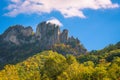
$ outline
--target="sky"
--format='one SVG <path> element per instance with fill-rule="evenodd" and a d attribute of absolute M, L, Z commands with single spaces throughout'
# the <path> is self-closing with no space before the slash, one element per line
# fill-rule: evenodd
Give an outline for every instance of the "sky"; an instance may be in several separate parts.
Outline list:
<path fill-rule="evenodd" d="M 79 39 L 84 46 L 89 50 L 87 51 L 94 50 L 99 50 L 105 47 L 110 44 L 114 44 L 120 41 L 120 0 L 0 0 L 0 34 L 1 34 L 9 27 L 18 24 L 20 24 L 26 27 L 29 26 L 31 26 L 35 32 L 37 24 L 43 21 L 51 22 L 57 24 L 61 26 L 60 28 L 61 30 L 66 29 L 70 30 L 69 31 L 69 36 L 74 36 L 74 37 Z"/>

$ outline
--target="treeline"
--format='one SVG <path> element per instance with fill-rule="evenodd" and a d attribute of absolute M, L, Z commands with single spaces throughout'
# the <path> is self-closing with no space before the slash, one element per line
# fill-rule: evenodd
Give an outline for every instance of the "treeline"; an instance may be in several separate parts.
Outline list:
<path fill-rule="evenodd" d="M 97 54 L 91 52 L 90 54 L 82 55 L 76 57 L 72 55 L 68 55 L 64 56 L 56 52 L 50 51 L 45 51 L 37 54 L 31 57 L 30 57 L 24 61 L 16 64 L 17 65 L 6 65 L 3 70 L 0 71 L 0 80 L 120 80 L 120 57 L 117 55 L 120 55 L 120 49 L 117 48 L 117 49 L 109 51 L 104 54 L 100 53 L 103 55 L 99 56 L 101 55 L 97 53 Z"/>
<path fill-rule="evenodd" d="M 92 61 L 96 64 L 100 61 L 98 60 L 104 59 L 108 62 L 111 62 L 114 58 L 115 57 L 120 57 L 120 42 L 119 42 L 115 44 L 111 44 L 100 50 L 93 50 L 89 52 L 85 55 L 83 54 L 79 56 L 77 56 L 77 60 L 79 60 L 79 62 L 84 63 L 82 62 L 88 61 Z"/>

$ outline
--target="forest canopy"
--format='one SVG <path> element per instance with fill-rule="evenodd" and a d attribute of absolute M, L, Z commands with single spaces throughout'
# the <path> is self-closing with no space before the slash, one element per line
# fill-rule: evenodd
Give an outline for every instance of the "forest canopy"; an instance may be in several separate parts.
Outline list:
<path fill-rule="evenodd" d="M 120 78 L 120 57 L 114 56 L 114 54 L 120 54 L 120 50 L 118 49 L 113 51 L 112 51 L 101 58 L 99 56 L 91 55 L 85 56 L 82 55 L 76 58 L 75 56 L 69 54 L 69 55 L 64 56 L 56 52 L 50 51 L 44 51 L 33 56 L 29 58 L 22 62 L 20 62 L 14 65 L 10 64 L 7 64 L 0 72 L 0 80 L 119 80 Z M 111 57 L 111 56 L 113 56 L 112 60 Z M 110 61 L 108 60 L 111 59 Z"/>

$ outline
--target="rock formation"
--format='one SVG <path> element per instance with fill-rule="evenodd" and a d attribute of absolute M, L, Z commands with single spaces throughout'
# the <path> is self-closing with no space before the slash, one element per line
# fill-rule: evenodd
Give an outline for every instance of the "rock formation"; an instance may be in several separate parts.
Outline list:
<path fill-rule="evenodd" d="M 75 37 L 68 37 L 68 30 L 64 29 L 61 33 L 60 28 L 58 25 L 50 23 L 43 22 L 39 24 L 38 24 L 35 34 L 33 31 L 31 27 L 25 27 L 21 25 L 16 25 L 8 28 L 4 33 L 0 35 L 0 62 L 1 66 L 4 66 L 4 65 L 13 63 L 14 64 L 25 59 L 26 59 L 31 56 L 35 54 L 35 53 L 39 53 L 40 51 L 47 50 L 51 50 L 55 51 L 64 55 L 69 54 L 78 55 L 84 53 L 86 53 L 86 49 L 82 46 L 79 40 L 74 38 Z M 7 64 L 4 64 L 5 63 Z M 1 67 L 0 68 L 1 70 Z"/>
<path fill-rule="evenodd" d="M 28 43 L 30 43 L 31 40 L 28 40 L 29 37 L 33 35 L 32 34 L 33 31 L 31 27 L 27 27 L 25 28 L 21 25 L 16 25 L 12 27 L 10 27 L 4 32 L 2 36 L 4 41 L 9 42 L 11 42 L 17 45 Z"/>
<path fill-rule="evenodd" d="M 62 30 L 64 31 L 60 34 L 60 41 L 61 43 L 65 43 L 68 42 L 68 30 L 64 29 L 66 30 Z"/>
<path fill-rule="evenodd" d="M 38 24 L 36 32 L 36 34 L 35 34 L 37 38 L 38 41 L 39 39 L 40 44 L 42 41 L 42 45 L 41 43 L 42 47 L 49 47 L 55 44 L 60 42 L 59 38 L 60 32 L 59 26 L 58 26 L 54 24 L 43 22 L 39 24 Z"/>
<path fill-rule="evenodd" d="M 81 47 L 80 41 L 79 40 L 74 38 L 75 37 L 68 37 L 68 30 L 64 29 L 66 30 L 63 30 L 63 32 L 60 31 L 60 27 L 58 25 L 51 23 L 43 22 L 39 24 L 38 24 L 35 34 L 33 31 L 31 27 L 24 27 L 21 25 L 17 25 L 10 27 L 1 35 L 2 37 L 2 39 L 0 39 L 1 40 L 5 43 L 7 42 L 7 45 L 9 42 L 9 48 L 12 45 L 20 46 L 27 45 L 33 45 L 28 47 L 30 47 L 30 49 L 38 48 L 38 51 L 43 50 L 45 50 L 52 49 L 52 45 L 53 46 L 56 44 L 62 44 L 69 45 L 73 48 L 77 49 L 77 51 L 82 51 L 80 52 L 85 53 L 86 51 L 86 49 L 82 48 Z"/>

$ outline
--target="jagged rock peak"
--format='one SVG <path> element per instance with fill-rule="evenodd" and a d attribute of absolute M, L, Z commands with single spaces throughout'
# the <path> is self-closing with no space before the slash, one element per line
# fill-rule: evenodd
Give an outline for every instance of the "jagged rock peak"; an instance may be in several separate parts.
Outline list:
<path fill-rule="evenodd" d="M 46 25 L 50 27 L 61 27 L 57 24 L 46 21 L 44 21 L 38 24 L 39 25 Z"/>
<path fill-rule="evenodd" d="M 53 32 L 51 31 L 58 30 L 58 33 L 60 31 L 59 26 L 55 24 L 48 22 L 44 21 L 44 22 L 39 23 L 36 30 L 36 36 L 41 37 L 41 34 L 43 33 L 42 37 L 43 36 L 45 36 L 45 33 L 50 33 L 50 31 Z"/>
<path fill-rule="evenodd" d="M 56 24 L 44 21 L 44 22 L 39 23 L 36 29 L 36 30 L 35 34 L 33 31 L 32 27 L 28 26 L 30 27 L 25 27 L 21 25 L 17 25 L 10 27 L 3 33 L 2 37 L 4 41 L 11 42 L 17 45 L 21 44 L 21 43 L 25 44 L 23 43 L 27 43 L 31 42 L 30 43 L 32 42 L 39 41 L 39 43 L 43 43 L 40 45 L 45 46 L 43 45 L 47 46 L 51 46 L 57 43 L 63 43 L 67 42 L 68 38 L 68 30 L 63 30 L 63 32 L 60 31 L 60 29 L 59 25 L 56 25 Z M 33 32 L 34 34 L 33 36 Z"/>
<path fill-rule="evenodd" d="M 24 39 L 32 35 L 33 31 L 33 29 L 29 26 L 30 27 L 25 27 L 21 25 L 17 25 L 10 27 L 3 33 L 2 37 L 4 41 L 11 42 L 17 45 L 19 45 L 21 42 L 24 43 Z"/>
<path fill-rule="evenodd" d="M 57 43 L 60 43 L 61 40 L 60 39 L 61 32 L 60 31 L 60 27 L 58 25 L 48 22 L 43 22 L 39 24 L 38 25 L 36 31 L 36 36 L 39 41 L 43 43 L 41 44 L 45 44 L 41 46 L 45 46 L 45 45 L 50 47 L 51 46 Z"/>
<path fill-rule="evenodd" d="M 62 33 L 60 35 L 60 40 L 62 43 L 66 43 L 68 40 L 68 30 L 66 29 L 64 29 Z"/>
<path fill-rule="evenodd" d="M 76 55 L 78 52 L 78 54 L 81 53 L 85 53 L 86 51 L 86 49 L 81 45 L 79 40 L 73 37 L 69 37 L 68 35 L 68 31 L 69 30 L 65 29 L 62 31 L 60 31 L 60 27 L 57 25 L 49 22 L 48 24 L 45 20 L 44 22 L 38 24 L 36 30 L 36 31 L 34 34 L 32 27 L 28 26 L 30 27 L 25 27 L 21 25 L 16 25 L 8 28 L 0 37 L 1 46 L 3 42 L 5 45 L 5 48 L 4 46 L 0 47 L 0 49 L 10 49 L 12 48 L 13 45 L 14 49 L 16 49 L 16 46 L 18 48 L 16 52 L 19 52 L 19 47 L 27 47 L 25 48 L 32 50 L 29 52 L 40 52 L 38 51 L 53 49 L 54 47 L 54 45 L 65 44 L 63 45 L 68 45 L 71 50 L 70 49 L 70 53 L 72 53 Z M 67 50 L 68 48 L 67 46 L 65 51 L 69 51 L 69 50 Z M 62 51 L 63 50 L 59 50 L 59 45 L 58 47 L 58 51 Z M 53 50 L 56 50 L 57 52 L 57 47 Z M 26 50 L 22 50 L 26 52 Z M 4 50 L 3 51 L 2 53 L 4 53 Z M 8 47 L 6 48 L 6 45 Z M 74 49 L 75 51 L 72 50 Z"/>
<path fill-rule="evenodd" d="M 10 27 L 2 34 L 5 35 L 6 35 L 10 33 L 14 34 L 17 33 L 21 33 L 25 36 L 27 36 L 31 35 L 31 34 L 33 31 L 32 27 L 28 26 L 29 27 L 25 27 L 21 25 L 15 25 Z"/>

